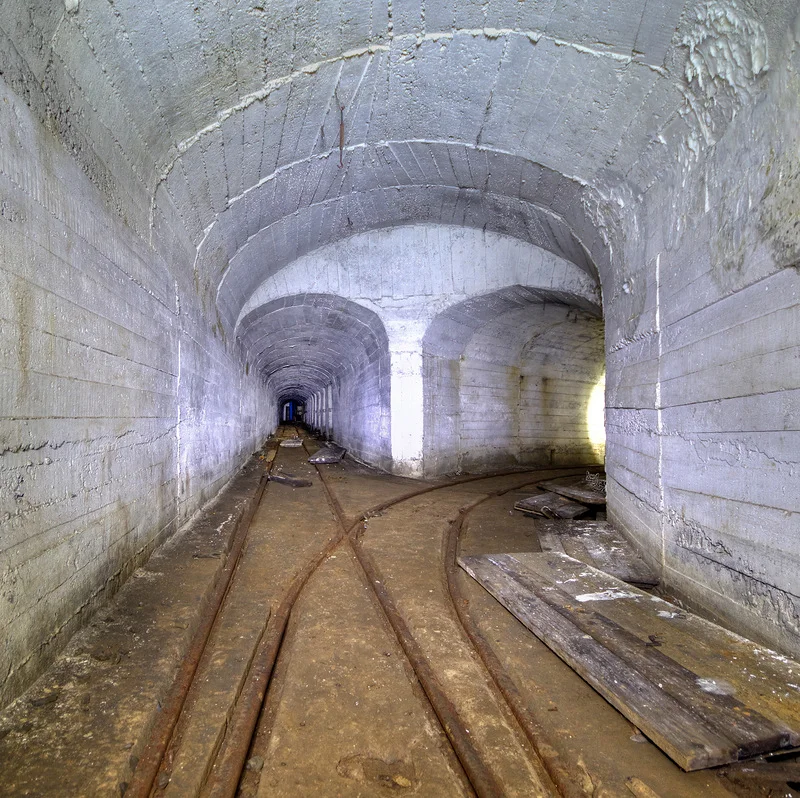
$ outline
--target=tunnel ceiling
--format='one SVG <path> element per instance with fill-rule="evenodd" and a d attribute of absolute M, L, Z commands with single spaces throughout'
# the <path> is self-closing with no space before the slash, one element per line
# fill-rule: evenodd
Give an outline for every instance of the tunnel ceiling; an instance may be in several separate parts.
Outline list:
<path fill-rule="evenodd" d="M 29 0 L 25 3 L 1 1 L 0 34 L 5 78 L 79 159 L 90 176 L 135 227 L 176 231 L 195 253 L 195 272 L 230 326 L 258 283 L 302 254 L 360 230 L 421 221 L 466 225 L 508 233 L 550 250 L 590 271 L 607 266 L 605 200 L 645 190 L 680 145 L 709 146 L 732 95 L 740 98 L 767 67 L 767 39 L 775 38 L 792 3 L 771 3 L 767 32 L 755 7 L 731 0 L 617 0 L 607 3 L 566 0 L 494 0 L 486 2 L 402 0 L 208 0 L 147 3 L 130 0 Z"/>
<path fill-rule="evenodd" d="M 356 379 L 369 367 L 381 368 L 381 362 L 388 354 L 388 342 L 382 322 L 374 312 L 342 298 L 329 295 L 306 294 L 276 300 L 262 305 L 247 315 L 243 320 L 240 334 L 250 363 L 269 379 L 269 383 L 279 401 L 295 398 L 305 400 L 331 383 L 338 383 L 344 378 Z"/>
<path fill-rule="evenodd" d="M 516 351 L 517 358 L 525 346 L 535 346 L 535 342 L 548 343 L 541 336 L 541 330 L 536 334 L 522 334 L 523 329 L 544 324 L 544 330 L 562 323 L 565 318 L 571 323 L 579 319 L 594 320 L 598 322 L 591 328 L 599 329 L 601 340 L 603 324 L 593 309 L 576 297 L 556 291 L 529 288 L 516 285 L 462 301 L 439 314 L 429 327 L 423 342 L 423 348 L 426 353 L 452 359 L 460 357 L 477 331 L 490 327 L 494 322 L 505 329 L 495 335 L 498 347 Z M 602 360 L 602 349 L 598 354 L 598 359 Z M 514 359 L 510 356 L 503 359 L 510 361 Z"/>

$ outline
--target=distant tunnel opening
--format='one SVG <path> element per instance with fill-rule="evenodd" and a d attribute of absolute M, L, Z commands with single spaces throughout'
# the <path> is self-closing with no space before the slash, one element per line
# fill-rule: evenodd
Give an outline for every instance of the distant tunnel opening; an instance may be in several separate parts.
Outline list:
<path fill-rule="evenodd" d="M 374 312 L 342 297 L 326 294 L 303 294 L 271 301 L 253 310 L 242 321 L 239 335 L 249 357 L 263 376 L 276 402 L 280 422 L 304 423 L 323 437 L 333 439 L 364 460 L 387 467 L 391 459 L 389 428 L 389 358 L 388 341 L 382 321 Z"/>
<path fill-rule="evenodd" d="M 281 401 L 280 408 L 279 421 L 283 423 L 304 423 L 305 419 L 305 403 L 303 399 L 293 398 L 286 401 Z"/>

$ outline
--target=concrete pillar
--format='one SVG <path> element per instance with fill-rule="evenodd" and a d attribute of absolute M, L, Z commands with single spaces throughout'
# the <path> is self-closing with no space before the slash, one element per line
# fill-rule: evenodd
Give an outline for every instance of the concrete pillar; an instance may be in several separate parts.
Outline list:
<path fill-rule="evenodd" d="M 428 325 L 428 319 L 411 318 L 400 318 L 385 322 L 389 340 L 391 399 L 391 449 L 394 473 L 406 476 L 421 477 L 423 473 L 423 368 L 422 341 Z"/>

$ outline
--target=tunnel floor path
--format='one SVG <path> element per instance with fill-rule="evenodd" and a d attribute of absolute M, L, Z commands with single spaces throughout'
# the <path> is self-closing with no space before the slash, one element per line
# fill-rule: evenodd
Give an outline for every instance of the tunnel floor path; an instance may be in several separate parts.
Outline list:
<path fill-rule="evenodd" d="M 230 583 L 224 583 L 224 565 L 236 552 L 222 515 L 171 556 L 160 552 L 88 629 L 78 635 L 52 668 L 0 717 L 0 795 L 355 796 L 627 796 L 674 798 L 685 796 L 770 795 L 755 784 L 752 793 L 734 789 L 722 770 L 685 774 L 455 564 L 455 552 L 538 551 L 535 522 L 511 509 L 536 481 L 565 471 L 520 472 L 440 483 L 422 483 L 378 473 L 350 460 L 315 468 L 306 460 L 321 444 L 303 433 L 302 446 L 279 446 L 300 431 L 285 426 L 253 466 L 234 506 L 246 529 Z M 197 655 L 190 651 L 214 589 L 225 598 Z M 257 483 L 265 463 L 273 476 L 287 475 L 311 484 Z M 171 570 L 168 592 L 158 579 Z"/>

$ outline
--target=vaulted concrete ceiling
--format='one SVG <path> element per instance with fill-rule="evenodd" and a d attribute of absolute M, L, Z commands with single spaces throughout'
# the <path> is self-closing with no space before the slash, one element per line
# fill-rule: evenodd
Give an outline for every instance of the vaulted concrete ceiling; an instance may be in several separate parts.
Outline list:
<path fill-rule="evenodd" d="M 6 79 L 24 95 L 134 226 L 178 232 L 195 252 L 195 277 L 219 306 L 224 322 L 231 326 L 253 289 L 266 277 L 304 253 L 359 230 L 419 221 L 461 224 L 508 233 L 555 252 L 592 273 L 607 266 L 607 202 L 637 195 L 656 179 L 661 161 L 675 157 L 676 140 L 702 147 L 718 119 L 692 92 L 705 81 L 725 88 L 766 69 L 767 39 L 756 10 L 729 0 L 615 0 L 611 2 L 563 0 L 439 0 L 175 0 L 153 3 L 124 0 L 2 1 L 0 20 Z M 773 2 L 769 25 L 782 24 Z M 724 105 L 725 93 L 717 90 L 714 103 Z"/>
<path fill-rule="evenodd" d="M 388 376 L 388 343 L 383 324 L 375 313 L 352 302 L 336 296 L 305 294 L 265 303 L 247 315 L 242 323 L 242 339 L 245 343 L 249 360 L 257 371 L 269 376 L 270 384 L 279 402 L 294 398 L 306 400 L 333 382 L 336 376 L 356 377 L 372 366 L 380 371 L 382 365 Z"/>

